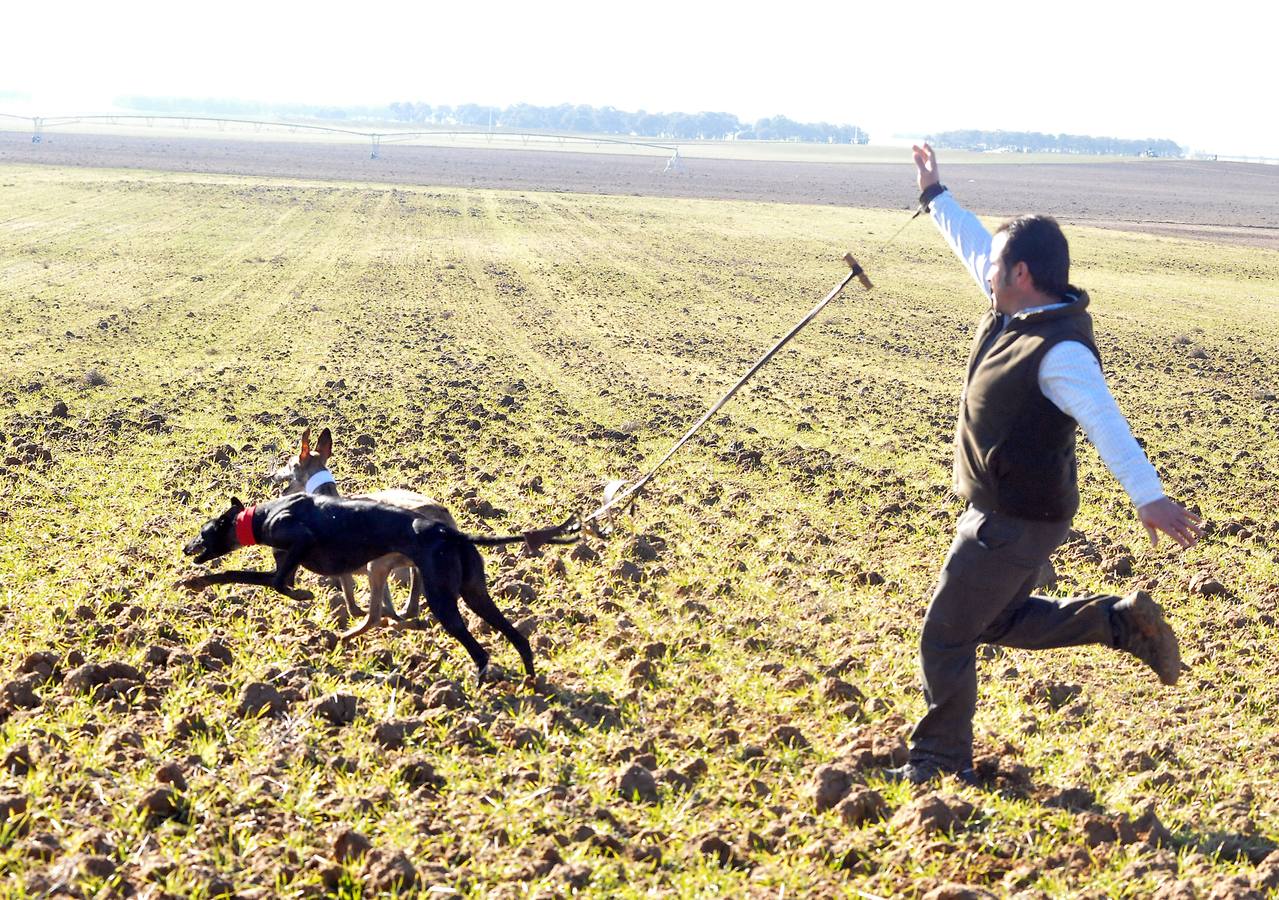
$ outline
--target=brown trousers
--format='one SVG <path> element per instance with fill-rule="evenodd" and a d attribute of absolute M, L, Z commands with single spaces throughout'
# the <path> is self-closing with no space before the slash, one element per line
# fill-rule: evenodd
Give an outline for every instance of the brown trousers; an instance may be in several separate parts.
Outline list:
<path fill-rule="evenodd" d="M 971 506 L 959 517 L 954 538 L 924 620 L 920 649 L 923 684 L 928 710 L 911 735 L 911 763 L 956 771 L 972 767 L 973 718 L 977 699 L 976 647 L 983 643 L 1028 649 L 1062 647 L 1096 643 L 1114 646 L 1110 610 L 1120 597 L 1100 594 L 1059 600 L 1033 595 L 1041 568 L 1068 533 L 1070 522 L 1038 522 L 983 511 Z"/>

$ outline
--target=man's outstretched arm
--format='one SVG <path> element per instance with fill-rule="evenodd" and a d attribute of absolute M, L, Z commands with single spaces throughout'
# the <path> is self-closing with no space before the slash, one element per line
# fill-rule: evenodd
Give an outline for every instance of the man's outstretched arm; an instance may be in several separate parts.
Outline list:
<path fill-rule="evenodd" d="M 1158 475 L 1132 434 L 1127 421 L 1114 400 L 1095 356 L 1079 342 L 1069 341 L 1058 344 L 1045 354 L 1037 374 L 1041 392 L 1062 411 L 1077 421 L 1107 466 L 1129 495 L 1153 543 L 1157 545 L 1159 533 L 1163 532 L 1183 548 L 1191 547 L 1201 535 L 1200 518 L 1165 495 Z"/>
<path fill-rule="evenodd" d="M 987 275 L 990 264 L 991 236 L 975 215 L 962 207 L 941 184 L 935 154 L 931 146 L 926 144 L 913 147 L 914 160 L 917 167 L 917 178 L 921 194 L 921 201 L 926 203 L 931 217 L 948 244 L 976 282 L 984 295 L 990 298 L 990 290 Z"/>

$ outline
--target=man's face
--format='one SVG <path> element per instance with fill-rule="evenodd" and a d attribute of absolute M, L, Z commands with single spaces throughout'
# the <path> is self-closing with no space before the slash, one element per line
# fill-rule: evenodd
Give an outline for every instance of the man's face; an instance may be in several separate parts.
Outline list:
<path fill-rule="evenodd" d="M 1007 232 L 1000 232 L 994 236 L 991 246 L 991 263 L 987 275 L 991 293 L 992 308 L 1001 313 L 1014 312 L 1017 307 L 1012 304 L 1013 296 L 1010 274 L 1005 268 L 1003 257 L 1008 238 Z"/>

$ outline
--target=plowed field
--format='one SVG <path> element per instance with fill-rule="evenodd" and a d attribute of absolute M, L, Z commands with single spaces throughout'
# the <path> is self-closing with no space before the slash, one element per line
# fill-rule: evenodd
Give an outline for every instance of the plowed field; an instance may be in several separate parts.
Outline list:
<path fill-rule="evenodd" d="M 463 187 L 425 169 L 387 183 L 351 183 L 341 171 L 230 175 L 154 171 L 0 164 L 0 638 L 8 648 L 0 677 L 0 891 L 16 896 L 270 897 L 357 896 L 807 896 L 1251 896 L 1279 885 L 1276 618 L 1279 600 L 1277 251 L 1073 226 L 1074 280 L 1090 290 L 1112 387 L 1172 493 L 1205 513 L 1211 536 L 1187 554 L 1149 546 L 1125 496 L 1089 447 L 1082 450 L 1083 509 L 1055 562 L 1057 593 L 1148 588 L 1166 606 L 1190 670 L 1168 690 L 1134 658 L 1098 648 L 982 655 L 978 788 L 948 780 L 921 792 L 882 779 L 922 707 L 915 658 L 919 621 L 960 505 L 948 491 L 949 442 L 967 340 L 984 301 L 924 220 L 878 251 L 904 212 L 821 204 L 627 196 Z M 485 552 L 493 595 L 534 644 L 540 679 L 479 685 L 467 656 L 439 629 L 375 632 L 341 647 L 326 585 L 304 574 L 316 602 L 293 601 L 256 588 L 183 592 L 181 545 L 233 496 L 256 501 L 305 427 L 334 429 L 333 473 L 344 492 L 405 485 L 437 496 L 470 532 L 504 533 L 593 508 L 605 479 L 635 477 L 842 275 L 840 255 L 858 247 L 877 289 L 851 288 L 671 463 L 612 537 L 543 553 Z M 510 674 L 519 661 L 504 640 L 475 629 Z M 268 567 L 268 553 L 239 549 L 229 566 Z"/>

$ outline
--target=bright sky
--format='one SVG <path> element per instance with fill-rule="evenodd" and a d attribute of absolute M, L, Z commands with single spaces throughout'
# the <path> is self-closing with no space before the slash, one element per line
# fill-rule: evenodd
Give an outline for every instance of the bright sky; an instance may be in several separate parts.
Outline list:
<path fill-rule="evenodd" d="M 1173 139 L 1200 152 L 1279 157 L 1275 56 L 1279 5 L 1265 0 L 1176 3 L 1073 0 L 938 4 L 931 0 L 824 3 L 794 0 L 760 8 L 742 2 L 492 2 L 488 0 L 329 3 L 223 0 L 217 3 L 146 2 L 15 3 L 6 4 L 0 59 L 0 111 L 44 115 L 105 112 L 118 95 L 193 96 L 345 105 L 410 100 L 438 104 L 582 103 L 654 111 L 726 111 L 749 121 L 768 114 L 860 125 L 880 144 L 899 133 L 918 134 L 962 127 Z"/>

